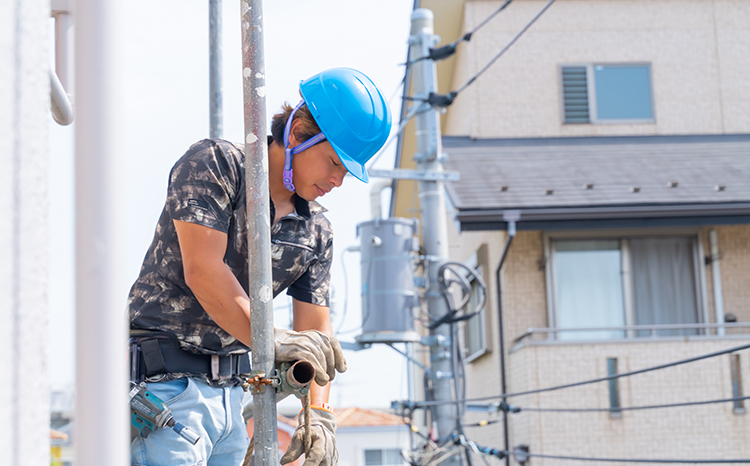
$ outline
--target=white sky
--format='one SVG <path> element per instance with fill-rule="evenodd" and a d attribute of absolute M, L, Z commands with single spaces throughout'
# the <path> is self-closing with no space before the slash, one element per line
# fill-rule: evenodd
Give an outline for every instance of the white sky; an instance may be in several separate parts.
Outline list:
<path fill-rule="evenodd" d="M 129 1 L 123 31 L 128 35 L 123 39 L 124 105 L 123 126 L 126 159 L 126 203 L 124 212 L 126 229 L 124 297 L 137 275 L 164 201 L 169 169 L 193 142 L 208 136 L 208 0 L 202 0 Z M 400 86 L 406 54 L 412 0 L 275 0 L 264 2 L 264 18 L 268 116 L 278 110 L 283 101 L 298 102 L 298 82 L 323 69 L 338 66 L 357 68 L 371 77 L 391 100 L 394 121 L 398 121 Z M 50 378 L 53 388 L 72 387 L 74 379 L 74 285 L 73 127 L 60 127 L 51 122 L 50 219 L 51 282 L 50 301 Z M 407 397 L 404 360 L 389 348 L 378 347 L 361 352 L 346 352 L 350 371 L 337 377 L 330 401 L 337 407 L 355 406 L 388 408 L 391 400 Z M 338 303 L 345 294 L 340 251 L 357 243 L 355 225 L 369 219 L 369 187 L 348 176 L 343 186 L 321 199 L 335 228 L 335 257 L 332 280 Z M 242 142 L 243 127 L 239 12 L 239 0 L 224 0 L 224 138 Z M 349 279 L 347 316 L 343 329 L 357 328 L 360 317 L 359 255 L 353 252 L 345 257 Z M 277 299 L 276 325 L 285 325 L 289 322 L 286 296 L 284 292 Z M 392 168 L 394 144 L 378 163 L 378 168 Z M 124 312 L 124 307 L 105 312 Z M 356 332 L 341 338 L 351 340 Z M 341 306 L 333 311 L 341 315 Z M 334 329 L 340 320 L 334 317 Z"/>

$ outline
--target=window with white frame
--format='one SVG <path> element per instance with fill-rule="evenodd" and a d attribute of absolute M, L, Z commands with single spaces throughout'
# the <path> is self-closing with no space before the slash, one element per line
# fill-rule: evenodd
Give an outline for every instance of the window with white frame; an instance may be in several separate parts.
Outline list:
<path fill-rule="evenodd" d="M 561 71 L 563 111 L 563 119 L 566 124 L 595 123 L 624 123 L 653 122 L 654 118 L 650 64 L 587 64 L 585 65 L 565 65 L 560 67 Z"/>
<path fill-rule="evenodd" d="M 393 466 L 406 464 L 402 457 L 399 449 L 364 449 L 365 462 L 365 466 Z"/>
<path fill-rule="evenodd" d="M 487 329 L 486 296 L 484 296 L 485 304 L 478 313 L 464 322 L 462 327 L 464 348 L 464 357 L 467 362 L 471 361 L 488 352 L 487 335 Z M 484 243 L 466 262 L 467 266 L 473 268 L 479 277 L 484 277 L 483 273 L 487 265 L 487 247 Z M 466 308 L 466 313 L 472 313 L 477 311 L 477 307 L 486 290 L 481 290 L 480 282 L 470 275 L 466 277 L 471 287 L 471 296 Z"/>
<path fill-rule="evenodd" d="M 635 237 L 576 239 L 554 239 L 550 240 L 551 276 L 555 326 L 559 328 L 615 328 L 630 325 L 692 324 L 700 322 L 698 282 L 699 257 L 697 239 L 693 236 L 671 236 L 667 237 Z M 609 339 L 630 336 L 651 336 L 651 331 L 643 330 L 634 334 L 614 329 L 608 330 L 559 332 L 558 339 Z M 656 330 L 655 335 L 692 335 L 698 332 L 694 329 Z"/>

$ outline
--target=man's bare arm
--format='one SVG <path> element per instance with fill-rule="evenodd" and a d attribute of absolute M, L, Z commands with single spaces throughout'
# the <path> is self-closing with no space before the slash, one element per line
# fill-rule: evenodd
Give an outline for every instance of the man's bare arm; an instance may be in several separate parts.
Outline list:
<path fill-rule="evenodd" d="M 328 307 L 311 304 L 293 299 L 293 306 L 294 322 L 293 327 L 294 331 L 311 330 L 317 330 L 329 335 L 332 335 L 330 315 L 330 311 Z M 322 387 L 314 383 L 310 385 L 311 403 L 328 403 L 330 388 L 330 382 Z"/>
<path fill-rule="evenodd" d="M 186 283 L 210 317 L 225 331 L 249 347 L 251 334 L 249 298 L 235 276 L 223 260 L 227 244 L 227 235 L 220 231 L 200 225 L 179 221 L 174 221 L 181 252 Z"/>

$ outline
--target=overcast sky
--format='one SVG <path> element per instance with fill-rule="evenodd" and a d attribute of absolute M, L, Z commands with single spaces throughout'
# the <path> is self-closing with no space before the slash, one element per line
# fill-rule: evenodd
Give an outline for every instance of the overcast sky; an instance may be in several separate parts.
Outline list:
<path fill-rule="evenodd" d="M 129 2 L 125 18 L 122 64 L 125 81 L 123 126 L 126 159 L 125 245 L 126 279 L 122 286 L 123 308 L 103 311 L 123 313 L 127 291 L 136 277 L 164 202 L 169 169 L 192 143 L 209 135 L 208 51 L 208 0 L 161 0 L 157 2 L 140 0 Z M 267 76 L 267 108 L 269 117 L 286 101 L 295 104 L 299 100 L 298 81 L 329 67 L 344 66 L 358 69 L 370 76 L 390 99 L 396 123 L 400 106 L 400 82 L 403 77 L 412 0 L 277 0 L 264 2 L 265 52 Z M 50 170 L 51 289 L 50 296 L 50 379 L 54 388 L 72 387 L 74 379 L 74 285 L 73 126 L 63 128 L 51 123 Z M 346 352 L 350 370 L 336 379 L 331 399 L 334 406 L 388 407 L 390 400 L 406 397 L 405 361 L 389 348 L 381 347 L 355 353 Z M 332 280 L 337 303 L 333 327 L 339 327 L 345 293 L 341 257 L 342 250 L 357 243 L 355 224 L 370 219 L 369 187 L 349 176 L 343 185 L 321 199 L 335 230 L 335 257 Z M 239 13 L 239 0 L 223 1 L 224 138 L 242 142 L 243 129 Z M 360 319 L 359 254 L 349 253 L 344 260 L 349 277 L 347 317 L 343 329 L 356 329 Z M 289 324 L 288 299 L 284 293 L 277 298 L 276 324 L 280 326 Z M 392 168 L 394 146 L 378 161 L 378 168 Z M 355 332 L 341 336 L 351 341 Z"/>

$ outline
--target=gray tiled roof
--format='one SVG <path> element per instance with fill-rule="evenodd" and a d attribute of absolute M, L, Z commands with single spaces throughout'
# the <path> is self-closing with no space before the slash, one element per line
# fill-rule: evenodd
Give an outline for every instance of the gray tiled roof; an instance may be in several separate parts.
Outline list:
<path fill-rule="evenodd" d="M 668 205 L 750 202 L 750 135 L 715 135 L 710 136 L 670 136 L 471 140 L 467 137 L 443 137 L 444 150 L 450 156 L 444 168 L 461 172 L 461 181 L 446 184 L 453 204 L 459 211 L 611 206 Z"/>

